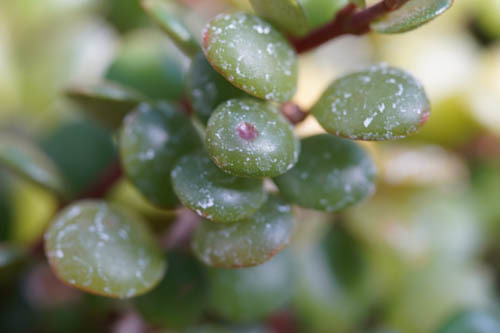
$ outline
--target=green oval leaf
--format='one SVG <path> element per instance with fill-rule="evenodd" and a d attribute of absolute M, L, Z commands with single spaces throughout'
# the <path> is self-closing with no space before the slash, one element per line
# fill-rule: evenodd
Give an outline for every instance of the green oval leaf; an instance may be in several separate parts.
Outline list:
<path fill-rule="evenodd" d="M 417 28 L 430 21 L 450 8 L 453 3 L 453 0 L 410 0 L 400 8 L 389 13 L 380 19 L 371 24 L 371 28 L 375 31 L 381 33 L 400 33 L 409 31 Z"/>
<path fill-rule="evenodd" d="M 141 104 L 138 110 L 128 115 L 120 132 L 119 147 L 122 164 L 128 177 L 141 193 L 153 204 L 159 207 L 168 208 L 175 206 L 178 202 L 172 187 L 170 174 L 178 158 L 200 147 L 201 143 L 196 131 L 188 117 L 167 103 L 159 103 L 155 104 Z"/>
<path fill-rule="evenodd" d="M 171 173 L 174 190 L 183 205 L 194 211 L 199 215 L 213 221 L 220 222 L 233 222 L 251 216 L 260 208 L 267 198 L 262 180 L 246 178 L 240 178 L 223 172 L 211 161 L 207 154 L 201 153 L 187 155 L 180 159 Z"/>
<path fill-rule="evenodd" d="M 166 269 L 166 261 L 153 235 L 144 222 L 138 217 L 117 207 L 98 201 L 82 201 L 73 204 L 62 211 L 49 226 L 44 236 L 45 242 L 45 251 L 51 266 L 59 278 L 65 282 L 77 288 L 96 294 L 113 297 L 126 298 L 142 294 L 153 288 L 162 278 Z"/>
<path fill-rule="evenodd" d="M 352 139 L 369 140 L 387 140 L 403 138 L 416 132 L 428 120 L 430 107 L 429 101 L 421 84 L 413 77 L 405 71 L 384 65 L 376 65 L 364 70 L 347 75 L 333 82 L 322 95 L 311 111 L 325 130 L 335 135 Z"/>
<path fill-rule="evenodd" d="M 226 319 L 232 321 L 256 321 L 269 315 L 287 303 L 291 298 L 293 291 L 293 284 L 291 258 L 285 253 L 280 253 L 276 257 L 261 265 L 256 267 L 237 269 L 223 269 L 209 268 L 208 273 L 210 290 L 209 299 L 210 305 L 214 311 Z"/>
<path fill-rule="evenodd" d="M 313 29 L 318 28 L 328 23 L 334 19 L 339 10 L 345 7 L 349 2 L 348 0 L 330 0 L 326 1 L 322 0 L 300 0 L 305 12 L 309 22 L 310 28 Z M 362 1 L 360 0 L 356 0 L 357 2 Z"/>
<path fill-rule="evenodd" d="M 203 39 L 203 50 L 208 60 L 216 70 L 234 85 L 254 96 L 268 100 L 283 101 L 289 100 L 295 93 L 297 81 L 297 57 L 289 42 L 269 23 L 254 15 L 243 13 L 221 14 L 211 21 L 205 29 Z"/>
<path fill-rule="evenodd" d="M 301 36 L 308 32 L 309 28 L 308 20 L 305 12 L 300 2 L 296 0 L 275 0 L 271 1 L 267 0 L 250 0 L 252 6 L 258 15 L 266 19 L 272 23 L 277 27 L 294 36 Z"/>
<path fill-rule="evenodd" d="M 135 33 L 125 41 L 124 45 L 118 53 L 116 57 L 106 71 L 105 78 L 131 88 L 139 92 L 145 96 L 157 100 L 169 100 L 171 101 L 180 99 L 183 93 L 184 83 L 181 57 L 175 53 L 175 49 L 167 43 L 163 37 L 147 32 Z"/>
<path fill-rule="evenodd" d="M 214 69 L 206 59 L 203 53 L 200 53 L 195 56 L 192 59 L 189 71 L 187 75 L 187 93 L 193 109 L 197 116 L 205 123 L 218 105 L 227 100 L 238 97 L 249 96 L 242 90 L 237 88 L 231 84 L 221 75 Z"/>
<path fill-rule="evenodd" d="M 33 182 L 61 196 L 66 196 L 66 190 L 62 175 L 52 160 L 33 143 L 22 137 L 14 135 L 4 134 L 0 134 L 0 164 L 28 180 Z"/>
<path fill-rule="evenodd" d="M 66 94 L 70 99 L 76 103 L 94 120 L 106 127 L 114 130 L 120 126 L 126 114 L 137 106 L 141 102 L 146 99 L 138 93 L 130 89 L 114 83 L 106 82 L 102 82 L 95 85 L 84 87 L 74 87 L 67 90 Z"/>
<path fill-rule="evenodd" d="M 191 324 L 196 323 L 203 313 L 207 301 L 208 291 L 208 287 L 204 272 L 199 261 L 192 256 L 179 251 L 169 253 L 168 257 L 169 269 L 162 281 L 154 290 L 147 294 L 134 299 L 134 303 L 139 311 L 146 320 L 149 323 L 169 328 L 183 328 Z"/>
<path fill-rule="evenodd" d="M 359 202 L 374 192 L 375 187 L 374 182 L 376 171 L 374 163 L 367 152 L 354 142 L 326 134 L 306 138 L 302 140 L 302 151 L 298 162 L 294 168 L 274 180 L 284 198 L 303 207 L 331 212 L 340 210 Z"/>
<path fill-rule="evenodd" d="M 284 248 L 289 242 L 294 228 L 295 222 L 291 212 L 291 207 L 278 197 L 271 196 L 268 200 L 252 217 L 233 223 L 219 224 L 204 220 L 196 229 L 192 242 L 193 251 L 200 260 L 210 266 L 232 268 L 254 266 L 264 263 Z"/>
<path fill-rule="evenodd" d="M 45 151 L 55 163 L 63 176 L 66 183 L 66 190 L 72 197 L 81 195 L 109 173 L 113 163 L 115 163 L 116 153 L 115 147 L 109 132 L 102 128 L 95 125 L 88 121 L 79 121 L 63 124 L 55 128 L 42 137 L 41 141 L 41 145 Z"/>
<path fill-rule="evenodd" d="M 230 100 L 218 106 L 210 118 L 206 130 L 206 145 L 209 153 L 216 165 L 226 172 L 243 177 L 267 177 L 276 176 L 285 172 L 291 168 L 298 159 L 300 148 L 300 143 L 294 134 L 292 126 L 279 112 L 273 105 L 254 99 L 242 98 Z"/>
<path fill-rule="evenodd" d="M 188 55 L 194 55 L 201 49 L 195 39 L 184 23 L 178 18 L 182 16 L 179 6 L 175 2 L 162 0 L 142 0 L 142 5 L 144 9 L 160 26 L 181 50 Z"/>

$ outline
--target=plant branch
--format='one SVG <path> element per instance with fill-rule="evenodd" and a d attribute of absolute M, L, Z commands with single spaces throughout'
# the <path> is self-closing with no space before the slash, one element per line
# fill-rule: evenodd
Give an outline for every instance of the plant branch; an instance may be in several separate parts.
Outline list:
<path fill-rule="evenodd" d="M 321 45 L 330 40 L 340 36 L 348 34 L 355 35 L 361 35 L 370 31 L 370 23 L 381 16 L 399 8 L 410 0 L 384 0 L 372 6 L 361 10 L 357 10 L 357 6 L 353 4 L 349 4 L 339 11 L 334 19 L 329 23 L 324 26 L 317 29 L 305 36 L 297 39 L 292 38 L 291 42 L 298 53 L 303 53 L 313 49 Z"/>
<path fill-rule="evenodd" d="M 280 110 L 283 116 L 285 116 L 291 124 L 295 125 L 301 122 L 308 116 L 308 112 L 305 111 L 301 109 L 298 105 L 293 102 L 286 102 L 281 105 Z"/>

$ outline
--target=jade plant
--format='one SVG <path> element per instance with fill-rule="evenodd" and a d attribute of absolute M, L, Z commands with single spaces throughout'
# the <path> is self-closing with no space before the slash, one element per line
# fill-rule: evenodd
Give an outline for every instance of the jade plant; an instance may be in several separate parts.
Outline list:
<path fill-rule="evenodd" d="M 337 78 L 322 93 L 309 111 L 291 101 L 297 89 L 300 56 L 343 35 L 398 34 L 416 29 L 445 12 L 452 4 L 453 0 L 380 0 L 367 6 L 364 0 L 250 0 L 251 10 L 235 9 L 218 14 L 200 31 L 193 31 L 185 21 L 189 2 L 142 0 L 142 9 L 190 60 L 182 93 L 171 87 L 166 77 L 173 78 L 181 69 L 162 76 L 166 66 L 152 51 L 137 61 L 134 52 L 118 55 L 98 85 L 68 88 L 65 96 L 113 135 L 114 141 L 99 142 L 99 134 L 87 134 L 97 150 L 110 146 L 111 166 L 107 173 L 72 184 L 68 176 L 78 168 L 78 154 L 86 153 L 75 145 L 64 159 L 55 148 L 49 149 L 11 137 L 0 137 L 0 164 L 54 193 L 59 199 L 60 210 L 46 229 L 42 245 L 51 268 L 61 281 L 85 292 L 115 298 L 133 298 L 133 304 L 146 319 L 157 325 L 184 329 L 204 318 L 220 317 L 231 322 L 248 322 L 264 318 L 290 301 L 290 255 L 285 249 L 293 240 L 297 226 L 294 216 L 296 206 L 334 214 L 361 202 L 374 193 L 377 170 L 372 155 L 355 140 L 380 141 L 401 139 L 418 132 L 430 116 L 430 103 L 424 88 L 412 74 L 386 64 L 375 64 Z M 166 240 L 160 242 L 156 230 L 133 208 L 106 201 L 107 194 L 119 179 L 126 179 L 152 207 L 177 217 Z M 324 130 L 323 134 L 299 138 L 293 127 L 313 116 Z M 64 138 L 46 138 L 63 146 Z"/>

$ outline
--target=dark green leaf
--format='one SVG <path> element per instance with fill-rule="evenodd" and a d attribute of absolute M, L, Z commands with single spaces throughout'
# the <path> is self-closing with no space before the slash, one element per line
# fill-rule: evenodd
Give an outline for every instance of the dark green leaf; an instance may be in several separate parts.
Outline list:
<path fill-rule="evenodd" d="M 113 142 L 109 133 L 103 129 L 85 121 L 66 123 L 50 132 L 42 138 L 41 143 L 43 148 L 55 163 L 62 174 L 67 184 L 65 189 L 73 196 L 80 194 L 102 179 L 109 170 L 116 156 L 116 151 Z"/>
<path fill-rule="evenodd" d="M 207 300 L 207 283 L 200 263 L 196 259 L 189 255 L 176 250 L 168 255 L 169 269 L 162 281 L 154 290 L 147 294 L 136 298 L 134 302 L 139 311 L 149 323 L 170 328 L 181 328 L 194 323 L 201 317 Z"/>
<path fill-rule="evenodd" d="M 354 142 L 326 134 L 306 138 L 302 140 L 302 151 L 298 162 L 295 167 L 283 175 L 274 179 L 284 198 L 303 207 L 331 212 L 340 210 L 359 202 L 374 192 L 375 187 L 374 183 L 376 168 L 369 154 Z"/>
<path fill-rule="evenodd" d="M 168 47 L 165 40 L 155 35 L 143 33 L 134 35 L 126 41 L 123 47 L 108 69 L 105 75 L 107 79 L 123 85 L 132 88 L 146 96 L 153 99 L 164 100 L 177 100 L 182 96 L 184 83 L 183 78 L 181 58 L 173 52 L 173 47 Z"/>
<path fill-rule="evenodd" d="M 237 269 L 222 269 L 210 268 L 208 271 L 210 291 L 209 297 L 211 307 L 220 315 L 226 319 L 233 321 L 246 322 L 262 319 L 286 304 L 291 299 L 293 288 L 293 277 L 290 257 L 285 253 L 281 253 L 267 262 L 257 267 Z"/>
<path fill-rule="evenodd" d="M 170 208 L 176 205 L 178 201 L 173 191 L 170 174 L 178 158 L 185 154 L 189 153 L 201 146 L 201 142 L 188 117 L 172 106 L 166 103 L 159 103 L 155 104 L 141 104 L 138 110 L 128 115 L 120 132 L 119 147 L 122 164 L 128 177 L 141 193 L 154 205 L 164 208 Z"/>
<path fill-rule="evenodd" d="M 197 116 L 205 123 L 218 105 L 227 100 L 245 96 L 249 96 L 242 90 L 237 88 L 231 84 L 221 75 L 214 69 L 206 59 L 202 52 L 193 57 L 187 77 L 187 93 L 193 109 Z"/>
<path fill-rule="evenodd" d="M 67 90 L 66 94 L 75 102 L 94 120 L 106 127 L 114 130 L 120 126 L 125 116 L 128 112 L 136 107 L 139 103 L 145 99 L 144 97 L 132 90 L 114 83 L 103 82 L 96 85 L 85 87 L 77 87 Z"/>

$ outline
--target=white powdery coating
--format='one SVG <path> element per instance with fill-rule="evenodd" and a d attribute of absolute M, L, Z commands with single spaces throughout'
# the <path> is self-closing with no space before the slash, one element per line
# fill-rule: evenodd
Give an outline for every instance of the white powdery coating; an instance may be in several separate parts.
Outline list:
<path fill-rule="evenodd" d="M 168 191 L 171 187 L 169 174 L 174 162 L 183 151 L 188 151 L 196 147 L 193 138 L 196 134 L 189 120 L 167 103 L 161 102 L 153 105 L 145 103 L 139 105 L 138 110 L 126 116 L 120 138 L 120 155 L 126 174 L 131 181 L 144 196 L 155 205 L 162 206 L 172 205 L 169 201 L 172 193 Z"/>
<path fill-rule="evenodd" d="M 427 116 L 430 108 L 428 99 L 421 84 L 414 78 L 404 71 L 381 64 L 343 77 L 335 81 L 325 92 L 313 109 L 313 113 L 324 128 L 329 132 L 336 135 L 353 139 L 374 140 L 388 140 L 402 138 L 417 131 Z"/>
<path fill-rule="evenodd" d="M 293 129 L 289 122 L 285 119 L 275 110 L 263 102 L 243 98 L 229 100 L 219 106 L 212 116 L 208 124 L 206 140 L 208 151 L 218 166 L 225 171 L 239 176 L 262 177 L 276 176 L 289 170 L 298 160 L 300 149 L 300 143 L 293 133 Z M 240 123 L 248 123 L 255 127 L 258 135 L 255 139 L 250 141 L 242 140 L 238 135 L 236 128 Z M 225 123 L 229 126 L 220 126 Z"/>
<path fill-rule="evenodd" d="M 354 142 L 326 134 L 306 138 L 302 141 L 303 151 L 295 168 L 283 175 L 275 178 L 275 182 L 283 196 L 288 200 L 306 208 L 315 209 L 330 212 L 338 211 L 359 202 L 372 194 L 375 189 L 374 180 L 376 173 L 376 168 L 369 154 Z"/>
<path fill-rule="evenodd" d="M 252 215 L 262 206 L 267 197 L 263 187 L 263 181 L 258 179 L 241 178 L 225 173 L 215 166 L 208 156 L 203 153 L 197 153 L 181 158 L 171 173 L 173 186 L 178 198 L 184 205 L 204 218 L 217 222 L 231 222 L 243 219 Z"/>
<path fill-rule="evenodd" d="M 230 224 L 217 224 L 207 221 L 201 223 L 195 233 L 193 241 L 193 249 L 198 258 L 208 265 L 219 267 L 245 267 L 258 265 L 268 260 L 288 244 L 293 233 L 295 222 L 291 214 L 291 207 L 272 197 L 253 217 Z"/>
<path fill-rule="evenodd" d="M 86 290 L 98 294 L 123 298 L 133 296 L 137 293 L 142 293 L 149 289 L 161 279 L 165 270 L 165 260 L 151 256 L 151 246 L 147 241 L 153 241 L 152 236 L 145 235 L 148 231 L 142 226 L 132 225 L 136 222 L 124 215 L 119 214 L 105 203 L 90 201 L 85 201 L 76 204 L 62 212 L 44 235 L 49 261 L 61 279 Z M 146 281 L 145 275 L 150 276 Z"/>
<path fill-rule="evenodd" d="M 441 14 L 451 7 L 453 0 L 411 0 L 400 8 L 386 15 L 381 19 L 371 24 L 372 29 L 378 32 L 387 33 L 405 32 L 416 28 Z"/>
<path fill-rule="evenodd" d="M 208 59 L 217 70 L 233 84 L 252 95 L 270 100 L 283 101 L 289 100 L 295 92 L 297 77 L 297 63 L 296 54 L 284 37 L 267 22 L 256 16 L 244 13 L 222 14 L 210 22 L 204 32 L 204 51 Z"/>

